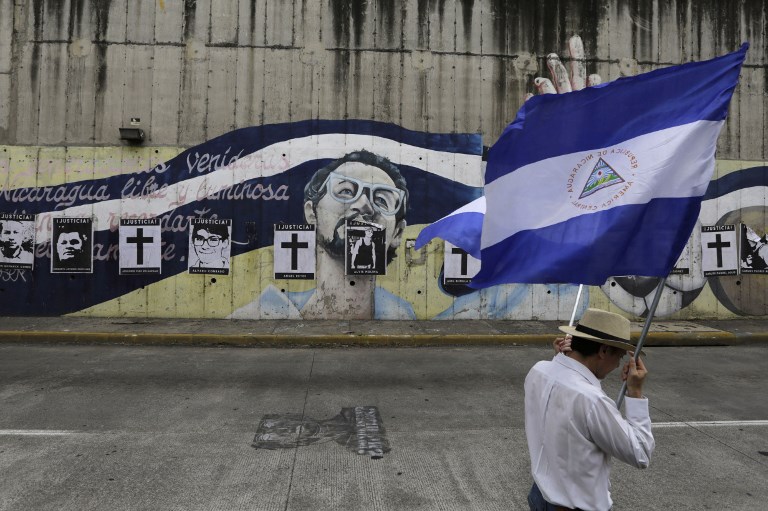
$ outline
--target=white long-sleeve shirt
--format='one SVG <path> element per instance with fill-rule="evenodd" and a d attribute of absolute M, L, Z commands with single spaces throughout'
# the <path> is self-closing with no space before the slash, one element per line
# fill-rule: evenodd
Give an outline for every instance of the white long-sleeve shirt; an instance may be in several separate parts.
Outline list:
<path fill-rule="evenodd" d="M 652 433 L 647 399 L 625 398 L 626 421 L 621 415 L 614 402 L 602 390 L 600 382 L 585 365 L 562 354 L 557 354 L 552 361 L 537 362 L 525 379 L 525 427 L 531 462 L 533 478 L 547 501 L 553 504 L 590 511 L 609 510 L 612 506 L 609 477 L 612 456 L 638 468 L 648 467 L 655 443 Z"/>

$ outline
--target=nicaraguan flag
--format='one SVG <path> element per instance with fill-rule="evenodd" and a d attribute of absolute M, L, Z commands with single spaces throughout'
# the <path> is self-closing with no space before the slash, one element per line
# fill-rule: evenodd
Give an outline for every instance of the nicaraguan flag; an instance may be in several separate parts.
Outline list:
<path fill-rule="evenodd" d="M 562 283 L 603 284 L 609 276 L 625 275 L 666 276 L 682 251 L 699 214 L 700 204 L 714 170 L 716 144 L 749 45 L 745 43 L 737 52 L 710 60 L 666 68 L 562 95 L 539 95 L 528 100 L 488 153 L 485 190 L 487 209 L 482 230 L 481 251 L 482 267 L 470 286 L 481 288 L 503 283 Z"/>
<path fill-rule="evenodd" d="M 481 247 L 480 242 L 486 204 L 485 197 L 480 197 L 422 229 L 416 239 L 415 249 L 418 250 L 435 238 L 443 239 L 462 249 L 475 258 L 480 258 Z"/>

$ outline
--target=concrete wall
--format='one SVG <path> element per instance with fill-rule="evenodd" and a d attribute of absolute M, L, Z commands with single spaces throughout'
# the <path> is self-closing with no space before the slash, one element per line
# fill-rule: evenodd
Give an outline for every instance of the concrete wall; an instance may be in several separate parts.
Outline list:
<path fill-rule="evenodd" d="M 718 157 L 726 159 L 764 160 L 764 120 L 766 17 L 762 1 L 547 0 L 539 2 L 500 0 L 115 0 L 0 0 L 0 143 L 18 145 L 117 145 L 117 127 L 139 117 L 152 145 L 192 146 L 239 127 L 310 119 L 375 119 L 426 132 L 480 132 L 490 144 L 513 117 L 535 76 L 546 73 L 544 58 L 550 52 L 564 52 L 568 36 L 581 34 L 590 68 L 607 80 L 662 66 L 713 57 L 736 49 L 746 39 L 752 46 Z"/>
<path fill-rule="evenodd" d="M 546 76 L 545 55 L 554 51 L 564 55 L 568 36 L 580 33 L 584 42 L 588 69 L 606 80 L 733 51 L 745 40 L 752 44 L 718 147 L 718 176 L 765 167 L 766 14 L 763 2 L 607 0 L 582 1 L 438 0 L 0 0 L 0 169 L 8 176 L 5 186 L 42 186 L 103 178 L 147 170 L 184 150 L 239 128 L 313 119 L 360 119 L 382 121 L 422 133 L 480 133 L 484 145 L 492 144 L 517 110 L 536 76 Z M 768 314 L 764 274 L 713 285 L 704 279 L 672 288 L 666 312 L 688 317 Z M 88 307 L 87 314 L 227 316 L 243 299 L 229 288 L 229 306 L 161 307 L 145 297 L 136 305 Z M 567 317 L 573 292 L 527 286 L 525 303 L 501 317 Z M 418 305 L 433 275 L 424 275 L 415 287 L 412 274 L 402 273 L 411 279 L 391 286 L 413 303 L 417 317 L 431 317 L 455 303 L 452 297 L 440 297 L 439 307 Z M 645 287 L 620 293 L 615 286 L 591 290 L 589 301 L 596 305 L 618 304 L 630 314 L 643 313 Z M 739 221 L 748 202 L 751 225 L 768 225 L 763 194 L 759 199 L 751 198 L 715 206 L 714 222 L 729 214 L 729 221 Z M 129 124 L 136 117 L 149 138 L 144 149 L 129 148 L 118 140 L 118 128 Z"/>

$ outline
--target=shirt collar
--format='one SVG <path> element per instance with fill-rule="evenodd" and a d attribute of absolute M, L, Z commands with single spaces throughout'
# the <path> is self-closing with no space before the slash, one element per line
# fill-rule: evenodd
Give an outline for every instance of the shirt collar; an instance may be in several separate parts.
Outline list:
<path fill-rule="evenodd" d="M 562 365 L 576 372 L 585 378 L 590 384 L 602 389 L 600 381 L 587 367 L 580 362 L 567 356 L 562 353 L 558 353 L 553 360 L 553 361 Z"/>

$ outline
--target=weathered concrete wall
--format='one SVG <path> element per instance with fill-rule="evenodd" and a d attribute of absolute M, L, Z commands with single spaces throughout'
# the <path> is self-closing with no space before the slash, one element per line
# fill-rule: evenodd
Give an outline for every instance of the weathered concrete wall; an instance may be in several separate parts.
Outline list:
<path fill-rule="evenodd" d="M 580 33 L 585 45 L 588 70 L 608 80 L 669 65 L 713 57 L 736 49 L 743 40 L 752 43 L 718 148 L 718 177 L 765 167 L 767 9 L 761 1 L 540 0 L 182 0 L 0 0 L 0 166 L 5 190 L 95 180 L 149 169 L 184 150 L 238 128 L 311 119 L 359 119 L 385 121 L 423 133 L 479 133 L 489 146 L 513 118 L 536 76 L 547 76 L 545 56 L 552 51 L 565 55 L 567 37 Z M 241 289 L 242 279 L 220 279 L 217 286 L 196 277 L 178 275 L 85 311 L 94 314 L 225 317 L 263 289 L 271 277 L 271 254 L 252 253 L 237 264 L 252 269 L 253 289 Z M 751 275 L 746 278 L 683 279 L 666 294 L 661 308 L 682 317 L 728 317 L 734 314 L 768 314 L 768 276 Z M 448 309 L 453 318 L 472 313 L 434 287 L 440 264 L 430 260 L 416 279 L 402 247 L 398 274 L 388 275 L 386 288 L 412 303 L 416 316 L 426 318 Z M 507 292 L 504 318 L 568 318 L 574 293 L 528 285 L 516 306 Z M 751 225 L 768 225 L 763 191 L 752 190 L 737 200 L 713 206 L 713 223 L 727 217 L 731 223 L 748 217 Z M 590 292 L 592 305 L 617 305 L 632 315 L 643 313 L 647 284 L 628 290 L 614 284 Z M 129 124 L 136 117 L 149 137 L 145 148 L 138 149 L 119 144 L 118 128 Z M 98 278 L 95 285 L 108 285 L 113 275 Z M 2 273 L 3 279 L 22 278 L 20 273 Z M 418 223 L 411 223 L 408 234 L 415 237 Z"/>
<path fill-rule="evenodd" d="M 327 119 L 361 118 L 393 122 L 410 129 L 433 132 L 480 132 L 490 144 L 514 115 L 535 76 L 546 73 L 544 58 L 550 52 L 562 52 L 570 34 L 581 34 L 590 68 L 607 80 L 661 66 L 708 58 L 734 50 L 746 39 L 752 46 L 726 131 L 720 142 L 720 158 L 757 160 L 764 158 L 766 13 L 763 1 L 545 0 L 292 0 L 0 0 L 0 143 L 24 145 L 111 145 L 117 143 L 117 128 L 138 116 L 153 145 L 194 145 L 238 127 L 316 118 Z"/>

